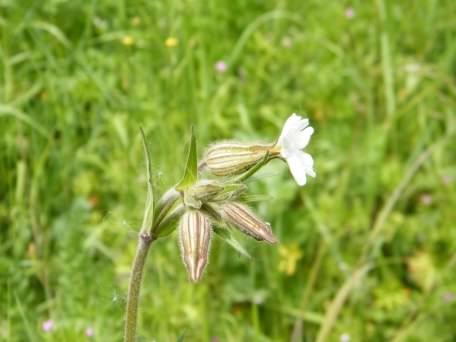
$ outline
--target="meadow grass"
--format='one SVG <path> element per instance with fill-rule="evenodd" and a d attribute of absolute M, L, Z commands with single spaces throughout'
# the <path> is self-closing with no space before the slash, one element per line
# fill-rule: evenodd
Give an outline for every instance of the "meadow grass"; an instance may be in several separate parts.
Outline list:
<path fill-rule="evenodd" d="M 254 260 L 243 259 L 229 246 L 214 238 L 210 261 L 202 281 L 195 286 L 188 280 L 175 237 L 159 240 L 153 245 L 146 267 L 140 308 L 139 341 L 173 341 L 182 336 L 189 341 L 340 341 L 452 341 L 456 339 L 456 179 L 456 2 L 452 0 L 378 1 L 195 1 L 132 1 L 1 0 L 0 11 L 0 339 L 7 341 L 121 341 L 127 283 L 146 192 L 145 171 L 139 127 L 144 129 L 151 148 L 155 187 L 159 193 L 180 178 L 191 124 L 196 126 L 199 146 L 225 139 L 267 142 L 275 140 L 284 120 L 294 111 L 308 116 L 316 130 L 308 150 L 316 160 L 317 178 L 298 189 L 284 164 L 274 161 L 248 185 L 263 197 L 252 205 L 269 220 L 281 245 L 259 244 L 239 236 Z M 45 333 L 41 325 L 52 318 L 55 329 Z M 226 62 L 226 72 L 216 71 L 217 60 Z M 84 336 L 88 326 L 94 329 L 93 337 Z"/>

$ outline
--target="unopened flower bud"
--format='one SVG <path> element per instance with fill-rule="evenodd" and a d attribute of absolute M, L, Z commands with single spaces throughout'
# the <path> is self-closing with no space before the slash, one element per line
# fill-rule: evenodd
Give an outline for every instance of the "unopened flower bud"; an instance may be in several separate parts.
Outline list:
<path fill-rule="evenodd" d="M 216 196 L 224 190 L 224 186 L 220 183 L 213 181 L 205 180 L 197 183 L 189 189 L 190 195 L 196 199 L 204 202 L 210 200 Z"/>
<path fill-rule="evenodd" d="M 211 224 L 207 216 L 200 211 L 194 210 L 188 210 L 182 217 L 179 228 L 179 235 L 181 250 L 183 261 L 187 269 L 189 275 L 192 281 L 197 282 L 201 277 L 208 260 L 209 249 L 211 233 Z"/>
<path fill-rule="evenodd" d="M 277 241 L 270 228 L 269 224 L 264 222 L 259 218 L 247 207 L 239 203 L 231 202 L 225 204 L 222 208 L 222 216 L 227 222 L 232 224 L 239 228 L 240 230 L 258 240 L 265 240 L 271 243 L 276 243 Z"/>
<path fill-rule="evenodd" d="M 181 204 L 174 209 L 168 212 L 162 219 L 155 227 L 153 234 L 156 238 L 160 238 L 168 235 L 172 233 L 175 229 L 179 220 L 185 212 L 186 209 L 184 205 Z"/>
<path fill-rule="evenodd" d="M 167 192 L 166 191 L 158 202 L 155 208 L 156 221 L 160 221 L 175 205 L 180 197 L 180 195 L 178 191 L 174 188 L 170 188 Z"/>
<path fill-rule="evenodd" d="M 171 223 L 175 225 L 177 219 L 183 214 L 182 209 L 182 205 L 180 208 L 176 208 L 180 198 L 180 194 L 173 187 L 164 194 L 157 204 L 155 208 L 155 216 L 153 230 L 152 232 L 154 236 L 159 237 L 163 236 L 163 231 L 168 231 L 165 228 L 171 227 Z"/>
<path fill-rule="evenodd" d="M 210 172 L 217 176 L 223 176 L 240 174 L 247 171 L 252 167 L 262 160 L 271 149 L 273 146 L 263 145 L 253 145 L 234 143 L 220 143 L 212 146 L 207 151 L 205 159 L 205 166 L 208 168 Z"/>
<path fill-rule="evenodd" d="M 238 197 L 246 190 L 246 186 L 241 183 L 221 183 L 216 181 L 210 180 L 204 180 L 197 183 L 189 189 L 189 196 L 193 197 L 196 200 L 204 202 L 219 202 Z"/>
<path fill-rule="evenodd" d="M 176 201 L 179 197 L 180 196 L 178 191 L 173 187 L 166 191 L 160 199 L 156 207 L 156 211 L 163 211 L 167 212 L 175 203 Z"/>

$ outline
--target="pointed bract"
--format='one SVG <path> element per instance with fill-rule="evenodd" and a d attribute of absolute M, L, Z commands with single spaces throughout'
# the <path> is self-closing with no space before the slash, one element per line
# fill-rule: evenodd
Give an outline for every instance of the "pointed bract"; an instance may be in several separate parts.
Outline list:
<path fill-rule="evenodd" d="M 247 252 L 247 251 L 235 238 L 228 227 L 217 226 L 213 226 L 213 230 L 215 234 L 217 234 L 220 238 L 234 249 L 241 255 L 249 259 L 252 259 L 251 255 Z"/>
<path fill-rule="evenodd" d="M 183 191 L 191 185 L 195 183 L 197 179 L 197 157 L 197 152 L 196 137 L 193 126 L 192 128 L 188 154 L 187 161 L 183 177 L 181 181 L 175 186 L 178 191 Z"/>
<path fill-rule="evenodd" d="M 154 221 L 154 197 L 152 177 L 151 166 L 151 161 L 149 148 L 147 142 L 144 131 L 140 127 L 140 131 L 142 139 L 146 163 L 147 183 L 147 197 L 146 199 L 144 215 L 142 227 L 143 230 L 149 230 L 152 228 Z"/>
<path fill-rule="evenodd" d="M 179 236 L 182 258 L 192 281 L 197 282 L 201 277 L 208 260 L 209 250 L 211 235 L 211 224 L 209 218 L 200 211 L 194 210 L 189 210 L 182 216 L 179 228 Z"/>

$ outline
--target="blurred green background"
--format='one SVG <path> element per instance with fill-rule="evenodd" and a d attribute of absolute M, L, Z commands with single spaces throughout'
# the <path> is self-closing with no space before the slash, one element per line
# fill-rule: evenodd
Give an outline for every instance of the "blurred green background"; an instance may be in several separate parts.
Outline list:
<path fill-rule="evenodd" d="M 138 341 L 174 341 L 183 334 L 188 341 L 456 341 L 456 137 L 456 6 L 455 0 L 373 1 L 320 1 L 316 0 L 244 1 L 49 0 L 45 1 L 0 0 L 0 340 L 11 341 L 121 341 L 128 275 L 145 198 L 145 170 L 139 127 L 144 127 L 152 151 L 155 186 L 159 192 L 174 184 L 182 173 L 190 124 L 196 125 L 200 147 L 223 139 L 274 142 L 284 121 L 293 111 L 309 117 L 316 131 L 308 148 L 316 162 L 317 177 L 298 189 L 283 162 L 272 162 L 248 184 L 252 194 L 262 194 L 263 200 L 252 205 L 270 222 L 281 243 L 275 247 L 238 236 L 255 259 L 248 261 L 214 237 L 210 261 L 201 284 L 190 284 L 182 264 L 175 234 L 154 244 L 149 255 L 143 285 Z"/>

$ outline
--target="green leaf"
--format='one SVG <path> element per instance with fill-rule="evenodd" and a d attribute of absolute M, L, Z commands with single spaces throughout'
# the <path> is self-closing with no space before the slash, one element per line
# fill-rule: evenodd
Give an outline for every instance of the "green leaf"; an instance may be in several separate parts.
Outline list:
<path fill-rule="evenodd" d="M 144 132 L 141 127 L 140 129 L 144 151 L 146 163 L 147 183 L 147 194 L 145 206 L 143 222 L 142 227 L 142 231 L 148 230 L 152 228 L 154 217 L 154 198 L 153 189 L 151 168 L 150 153 Z"/>
<path fill-rule="evenodd" d="M 245 257 L 249 259 L 252 259 L 251 255 L 247 252 L 245 248 L 236 240 L 231 232 L 227 227 L 223 227 L 215 225 L 213 227 L 213 231 L 223 240 L 233 248 L 240 254 Z"/>
<path fill-rule="evenodd" d="M 179 191 L 183 191 L 196 182 L 198 169 L 197 162 L 197 153 L 196 138 L 193 126 L 192 128 L 190 143 L 187 160 L 185 171 L 182 180 L 177 184 L 176 189 Z"/>

